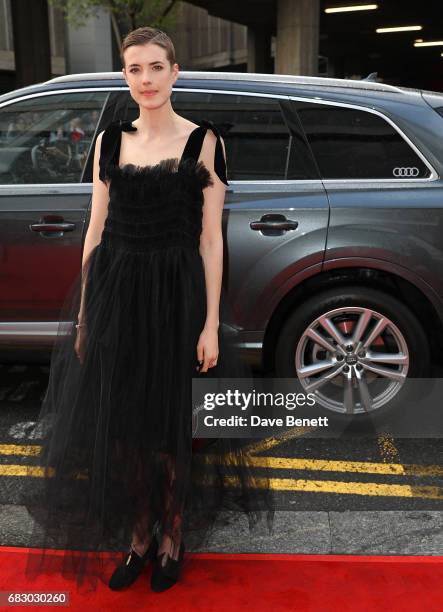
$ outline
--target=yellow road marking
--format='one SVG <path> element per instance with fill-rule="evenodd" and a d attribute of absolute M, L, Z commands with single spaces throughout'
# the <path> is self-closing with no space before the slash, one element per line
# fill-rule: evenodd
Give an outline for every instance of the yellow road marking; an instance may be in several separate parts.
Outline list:
<path fill-rule="evenodd" d="M 292 469 L 322 471 L 347 472 L 399 475 L 430 476 L 443 476 L 443 467 L 438 465 L 430 465 L 426 466 L 418 465 L 410 465 L 352 461 L 330 460 L 324 460 L 297 458 L 251 457 L 248 459 L 254 467 L 261 467 L 261 459 L 264 459 L 263 466 L 267 466 L 276 469 Z"/>
<path fill-rule="evenodd" d="M 443 475 L 443 467 L 436 465 L 423 466 L 419 465 L 385 464 L 379 463 L 332 460 L 324 460 L 297 458 L 262 457 L 249 456 L 246 462 L 250 467 L 278 469 L 303 470 L 334 472 L 360 473 L 407 476 L 409 475 L 416 476 L 438 477 Z M 43 468 L 39 466 L 1 464 L 0 469 L 0 475 L 19 476 L 39 476 Z M 216 455 L 203 455 L 204 462 L 213 462 L 220 458 Z"/>
<path fill-rule="evenodd" d="M 256 456 L 247 454 L 247 464 L 256 467 L 268 467 L 274 469 L 284 469 L 363 473 L 368 473 L 392 475 L 403 475 L 439 477 L 443 475 L 443 466 L 437 465 L 430 465 L 366 462 L 355 461 L 299 458 L 263 456 Z M 0 455 L 38 456 L 41 451 L 41 446 L 35 445 L 0 445 Z M 0 465 L 0 475 L 15 467 L 18 471 L 24 469 L 38 469 L 33 466 L 7 465 Z M 218 455 L 204 454 L 200 458 L 210 462 L 218 459 Z M 274 439 L 269 438 L 267 441 L 270 445 Z"/>
<path fill-rule="evenodd" d="M 54 469 L 49 467 L 47 473 L 44 467 L 40 466 L 16 465 L 0 464 L 0 476 L 21 477 L 44 477 L 48 475 L 53 478 L 54 474 Z M 74 472 L 74 479 L 86 479 L 87 475 L 84 473 L 78 472 Z"/>
<path fill-rule="evenodd" d="M 2 464 L 0 467 L 0 475 L 5 476 L 20 476 L 39 477 L 43 477 L 45 472 L 43 467 L 39 466 L 17 465 Z"/>
<path fill-rule="evenodd" d="M 263 488 L 270 486 L 273 490 L 288 491 L 299 491 L 321 493 L 328 493 L 352 495 L 378 496 L 420 498 L 435 499 L 443 499 L 443 489 L 439 487 L 428 486 L 416 487 L 412 487 L 408 485 L 395 485 L 372 483 L 348 482 L 326 481 L 295 479 L 281 479 L 277 478 L 263 479 L 254 479 L 254 487 Z M 232 486 L 239 486 L 239 481 L 232 478 L 228 478 L 228 483 Z"/>
<path fill-rule="evenodd" d="M 431 486 L 424 486 L 394 485 L 374 483 L 348 482 L 321 480 L 291 479 L 274 478 L 253 478 L 253 484 L 254 488 L 270 488 L 273 490 L 340 494 L 350 495 L 419 498 L 434 499 L 443 499 L 443 488 Z M 233 477 L 229 477 L 224 480 L 228 486 L 237 487 L 241 484 L 239 480 Z M 201 484 L 211 484 L 211 478 L 202 478 Z"/>
<path fill-rule="evenodd" d="M 315 427 L 308 428 L 298 427 L 294 427 L 281 435 L 264 439 L 245 447 L 244 451 L 252 454 L 267 450 L 294 438 L 299 437 L 307 433 L 316 429 Z M 20 445 L 4 444 L 0 446 L 0 455 L 10 455 L 33 456 L 37 455 L 41 452 L 42 448 L 40 445 Z"/>
<path fill-rule="evenodd" d="M 443 499 L 443 488 L 431 486 L 411 486 L 407 485 L 351 482 L 345 482 L 322 480 L 290 479 L 278 478 L 253 478 L 253 486 L 257 488 L 264 488 L 270 486 L 272 490 L 289 491 L 296 491 L 353 495 L 400 497 L 436 499 Z M 19 466 L 1 465 L 0 474 L 11 476 L 26 476 L 41 477 L 45 474 L 43 468 L 36 466 Z M 238 479 L 227 477 L 226 481 L 227 485 L 237 487 L 240 483 Z M 203 484 L 208 484 L 211 480 L 203 479 Z M 79 479 L 84 477 L 78 474 Z"/>
<path fill-rule="evenodd" d="M 317 427 L 294 427 L 277 436 L 274 436 L 264 439 L 245 447 L 245 451 L 251 454 L 266 451 L 287 441 L 301 436 L 317 429 Z"/>
<path fill-rule="evenodd" d="M 326 460 L 264 456 L 247 456 L 246 463 L 251 466 L 278 469 L 306 470 L 321 471 L 368 473 L 393 475 L 434 476 L 443 476 L 443 467 L 438 465 L 430 465 L 426 466 L 410 464 L 394 464 L 370 462 L 347 461 L 337 460 Z M 201 458 L 208 462 L 217 461 L 218 455 L 202 455 Z M 235 456 L 231 458 L 235 463 Z"/>
<path fill-rule="evenodd" d="M 387 462 L 391 462 L 395 461 L 399 462 L 400 459 L 399 452 L 395 444 L 394 439 L 391 434 L 382 433 L 377 434 L 377 441 L 381 457 L 383 461 Z"/>
<path fill-rule="evenodd" d="M 42 447 L 39 445 L 21 445 L 5 444 L 0 446 L 0 455 L 13 455 L 30 456 L 34 456 L 40 454 Z"/>
<path fill-rule="evenodd" d="M 396 484 L 366 483 L 358 482 L 347 482 L 324 480 L 290 479 L 282 478 L 262 478 L 258 477 L 253 479 L 253 485 L 256 489 L 269 487 L 274 490 L 340 494 L 351 495 L 400 497 L 435 499 L 443 499 L 443 488 L 432 486 L 415 486 Z M 9 476 L 36 477 L 44 477 L 44 468 L 38 466 L 0 465 L 0 475 Z M 229 477 L 225 479 L 227 485 L 236 487 L 240 484 L 238 479 Z M 75 477 L 82 479 L 87 476 L 78 473 Z M 203 478 L 202 483 L 209 484 L 211 480 Z"/>

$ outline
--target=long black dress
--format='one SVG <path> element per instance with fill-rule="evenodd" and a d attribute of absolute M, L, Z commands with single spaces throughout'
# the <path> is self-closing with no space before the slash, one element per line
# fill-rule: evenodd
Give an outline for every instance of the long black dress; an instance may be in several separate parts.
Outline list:
<path fill-rule="evenodd" d="M 235 354 L 220 324 L 218 365 L 205 374 L 196 372 L 198 338 L 205 324 L 206 302 L 204 267 L 198 246 L 202 227 L 203 188 L 214 184 L 210 173 L 202 161 L 198 161 L 207 128 L 217 136 L 214 165 L 216 174 L 227 186 L 226 165 L 219 133 L 213 123 L 205 120 L 190 135 L 181 159 L 166 159 L 152 166 L 119 165 L 121 133 L 138 129 L 128 121 L 113 121 L 103 133 L 100 163 L 100 179 L 110 180 L 108 214 L 100 242 L 90 253 L 62 308 L 56 342 L 52 353 L 49 383 L 35 431 L 41 438 L 40 476 L 26 492 L 24 503 L 35 520 L 33 546 L 43 546 L 43 552 L 29 551 L 26 574 L 31 579 L 40 573 L 61 572 L 65 577 L 75 576 L 78 587 L 95 588 L 98 576 L 104 583 L 129 546 L 134 531 L 142 541 L 155 525 L 177 544 L 181 534 L 188 548 L 200 545 L 219 523 L 225 511 L 246 511 L 250 527 L 265 516 L 270 530 L 274 511 L 266 469 L 257 475 L 249 464 L 242 440 L 217 439 L 215 443 L 192 450 L 192 377 L 246 376 L 249 372 Z M 84 294 L 87 339 L 85 357 L 81 363 L 74 350 L 81 290 Z M 222 290 L 220 323 L 227 301 Z"/>

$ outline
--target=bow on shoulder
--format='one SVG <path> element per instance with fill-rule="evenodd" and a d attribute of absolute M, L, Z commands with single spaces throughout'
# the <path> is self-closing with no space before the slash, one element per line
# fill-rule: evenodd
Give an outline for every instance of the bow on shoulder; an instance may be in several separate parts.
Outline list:
<path fill-rule="evenodd" d="M 122 131 L 126 131 L 128 132 L 133 131 L 137 131 L 137 127 L 133 126 L 132 122 L 128 120 L 123 120 L 121 119 L 117 121 Z"/>
<path fill-rule="evenodd" d="M 120 137 L 122 131 L 135 131 L 138 129 L 128 120 L 118 119 L 109 123 L 103 134 L 101 149 L 101 154 L 99 164 L 99 176 L 101 180 L 105 181 L 106 178 L 108 165 L 113 164 L 118 165 L 118 159 L 117 159 Z"/>

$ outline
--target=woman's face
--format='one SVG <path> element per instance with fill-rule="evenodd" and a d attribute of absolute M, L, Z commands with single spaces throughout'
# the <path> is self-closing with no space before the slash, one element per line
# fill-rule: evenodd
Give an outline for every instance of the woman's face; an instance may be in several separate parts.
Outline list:
<path fill-rule="evenodd" d="M 123 70 L 124 77 L 129 87 L 131 96 L 141 107 L 153 109 L 162 105 L 170 98 L 173 86 L 178 77 L 178 63 L 171 66 L 166 56 L 166 50 L 155 43 L 149 43 L 142 45 L 133 45 L 127 48 L 124 53 L 125 66 Z"/>

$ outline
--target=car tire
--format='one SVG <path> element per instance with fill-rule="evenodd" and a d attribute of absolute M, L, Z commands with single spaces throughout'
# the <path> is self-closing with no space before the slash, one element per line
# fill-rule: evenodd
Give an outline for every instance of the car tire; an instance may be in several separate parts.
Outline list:
<path fill-rule="evenodd" d="M 319 346 L 305 334 L 321 316 L 322 318 L 327 312 L 340 329 L 346 321 L 346 316 L 351 317 L 347 327 L 353 326 L 353 330 L 363 312 L 375 313 L 368 326 L 366 338 L 369 339 L 370 334 L 379 320 L 379 314 L 393 324 L 386 327 L 376 342 L 382 342 L 383 352 L 394 346 L 397 341 L 402 348 L 406 342 L 408 360 L 406 377 L 411 378 L 430 378 L 431 357 L 430 346 L 423 327 L 413 312 L 397 298 L 383 291 L 357 285 L 329 289 L 313 296 L 300 305 L 288 318 L 281 329 L 276 346 L 274 374 L 278 378 L 298 378 L 297 365 L 304 368 L 303 351 L 308 349 L 310 341 L 314 346 Z M 315 407 L 320 413 L 340 422 L 354 420 L 362 423 L 367 419 L 373 422 L 384 422 L 406 398 L 411 399 L 410 392 L 401 387 L 389 398 L 389 393 L 381 397 L 381 404 L 368 411 L 362 401 L 355 403 L 355 398 L 362 388 L 358 386 L 357 391 L 351 390 L 351 396 L 354 406 L 354 413 L 346 409 L 346 403 L 332 402 Z M 373 386 L 375 378 L 379 378 L 375 386 L 384 382 L 383 377 L 370 371 L 361 363 L 349 367 L 346 360 L 345 368 L 352 371 L 352 376 L 359 370 L 363 375 L 371 377 Z M 337 384 L 342 377 L 342 397 L 345 397 L 343 390 L 349 375 L 340 374 L 328 385 Z M 401 365 L 383 365 L 389 369 L 406 368 L 405 364 Z M 320 346 L 326 356 L 335 360 L 331 352 Z M 304 380 L 312 381 L 324 375 L 317 372 L 313 378 Z M 335 353 L 338 359 L 352 359 L 347 355 L 343 358 L 342 354 Z M 318 323 L 318 327 L 311 328 L 324 332 L 323 324 Z M 316 367 L 321 366 L 320 361 L 313 360 L 311 366 Z M 353 379 L 350 385 L 358 385 L 360 381 Z M 342 335 L 349 338 L 345 325 Z M 386 384 L 390 383 L 390 378 L 386 377 Z M 383 397 L 388 398 L 384 404 Z M 315 354 L 311 346 L 311 354 Z M 368 365 L 374 365 L 370 360 Z"/>

